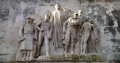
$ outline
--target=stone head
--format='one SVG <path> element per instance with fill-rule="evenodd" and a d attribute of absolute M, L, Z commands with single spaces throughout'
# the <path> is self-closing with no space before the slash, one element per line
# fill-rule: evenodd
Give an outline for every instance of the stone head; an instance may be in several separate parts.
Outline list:
<path fill-rule="evenodd" d="M 34 21 L 35 19 L 33 17 L 29 16 L 28 18 L 27 16 L 28 23 L 30 23 Z"/>
<path fill-rule="evenodd" d="M 82 11 L 80 10 L 78 10 L 78 15 L 81 16 L 82 15 Z"/>
<path fill-rule="evenodd" d="M 76 13 L 74 13 L 73 17 L 76 18 L 77 18 L 78 14 Z"/>
<path fill-rule="evenodd" d="M 90 21 L 90 17 L 88 16 L 87 15 L 86 22 L 89 22 Z"/>
<path fill-rule="evenodd" d="M 50 15 L 45 15 L 45 21 L 48 21 L 50 19 Z"/>
<path fill-rule="evenodd" d="M 56 4 L 55 7 L 56 10 L 60 10 L 60 6 L 61 8 L 60 4 Z"/>
<path fill-rule="evenodd" d="M 94 22 L 91 18 L 90 23 L 93 24 L 94 24 Z"/>

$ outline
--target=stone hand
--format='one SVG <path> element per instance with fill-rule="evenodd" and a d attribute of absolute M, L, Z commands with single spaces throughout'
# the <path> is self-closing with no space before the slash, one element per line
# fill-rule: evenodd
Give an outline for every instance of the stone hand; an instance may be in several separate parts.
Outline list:
<path fill-rule="evenodd" d="M 50 33 L 48 36 L 49 40 L 50 39 L 52 38 Z"/>
<path fill-rule="evenodd" d="M 62 40 L 66 39 L 65 38 L 64 34 L 62 37 Z"/>
<path fill-rule="evenodd" d="M 81 38 L 81 34 L 80 32 L 80 36 Z"/>
<path fill-rule="evenodd" d="M 96 40 L 98 40 L 98 37 L 96 37 Z"/>
<path fill-rule="evenodd" d="M 18 41 L 20 42 L 25 40 L 25 38 L 22 38 Z"/>
<path fill-rule="evenodd" d="M 66 34 L 65 30 L 64 32 L 63 30 L 63 34 Z"/>
<path fill-rule="evenodd" d="M 37 41 L 36 37 L 35 39 L 34 37 L 34 41 Z"/>
<path fill-rule="evenodd" d="M 42 32 L 45 30 L 41 29 L 39 30 Z"/>

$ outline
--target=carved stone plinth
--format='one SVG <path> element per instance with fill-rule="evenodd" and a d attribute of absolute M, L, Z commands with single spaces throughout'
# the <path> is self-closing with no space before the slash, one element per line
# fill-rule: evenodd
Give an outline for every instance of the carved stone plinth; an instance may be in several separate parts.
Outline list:
<path fill-rule="evenodd" d="M 60 55 L 48 56 L 50 57 L 46 56 L 41 56 L 35 61 L 49 62 L 67 62 L 65 61 L 70 62 L 103 62 L 107 61 L 99 56 L 100 55 L 94 54 L 82 54 L 78 55 L 74 54 L 64 54 L 66 55 L 62 54 L 64 55 Z"/>
<path fill-rule="evenodd" d="M 78 55 L 74 54 L 67 54 L 65 55 L 61 55 L 47 56 L 39 56 L 39 57 L 34 59 L 30 61 L 14 61 L 0 62 L 1 63 L 108 63 L 105 59 L 101 58 L 98 54 L 82 54 Z"/>

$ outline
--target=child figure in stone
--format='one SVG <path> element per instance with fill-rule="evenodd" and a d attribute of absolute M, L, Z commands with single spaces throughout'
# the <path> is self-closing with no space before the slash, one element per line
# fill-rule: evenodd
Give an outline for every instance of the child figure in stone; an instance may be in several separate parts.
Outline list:
<path fill-rule="evenodd" d="M 78 14 L 76 13 L 74 13 L 74 17 L 70 17 L 64 24 L 63 27 L 63 31 L 64 35 L 65 35 L 63 44 L 65 44 L 65 52 L 64 50 L 65 54 L 68 53 L 69 44 L 71 47 L 71 54 L 74 54 L 74 50 L 77 39 L 77 35 L 76 31 L 77 33 L 77 28 L 76 28 L 78 24 L 78 22 L 79 22 L 77 18 Z"/>
<path fill-rule="evenodd" d="M 38 57 L 40 55 L 41 49 L 43 42 L 45 43 L 46 55 L 46 56 L 50 56 L 50 55 L 49 51 L 50 53 L 49 48 L 49 44 L 50 40 L 52 37 L 51 38 L 52 32 L 52 26 L 50 22 L 50 15 L 46 14 L 48 15 L 45 15 L 45 19 L 44 22 L 40 22 L 37 26 L 37 28 L 39 31 L 39 41 L 37 49 L 38 49 L 37 56 Z"/>

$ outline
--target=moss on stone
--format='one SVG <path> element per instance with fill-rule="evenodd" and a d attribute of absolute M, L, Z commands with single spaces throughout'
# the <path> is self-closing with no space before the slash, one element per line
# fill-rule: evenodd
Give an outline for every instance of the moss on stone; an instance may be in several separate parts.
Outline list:
<path fill-rule="evenodd" d="M 87 56 L 90 61 L 95 61 L 98 62 L 96 61 L 102 62 L 100 61 L 104 61 L 106 60 L 102 58 L 98 55 L 94 54 L 88 54 Z"/>
<path fill-rule="evenodd" d="M 68 54 L 64 55 L 65 54 L 61 55 L 56 55 L 50 56 L 50 60 L 53 61 L 57 61 L 55 60 L 62 61 L 70 61 L 77 62 L 75 61 L 80 62 L 105 62 L 105 59 L 104 59 L 98 55 L 96 54 L 82 54 L 78 55 L 74 54 Z M 45 61 L 47 61 L 46 58 Z"/>
<path fill-rule="evenodd" d="M 78 55 L 72 54 L 71 57 L 72 61 L 79 61 L 80 56 Z"/>
<path fill-rule="evenodd" d="M 5 61 L 5 63 L 16 63 L 16 60 L 11 60 L 9 61 Z"/>
<path fill-rule="evenodd" d="M 50 56 L 50 58 L 55 59 L 64 59 L 65 57 L 64 53 L 63 55 L 56 55 Z"/>

